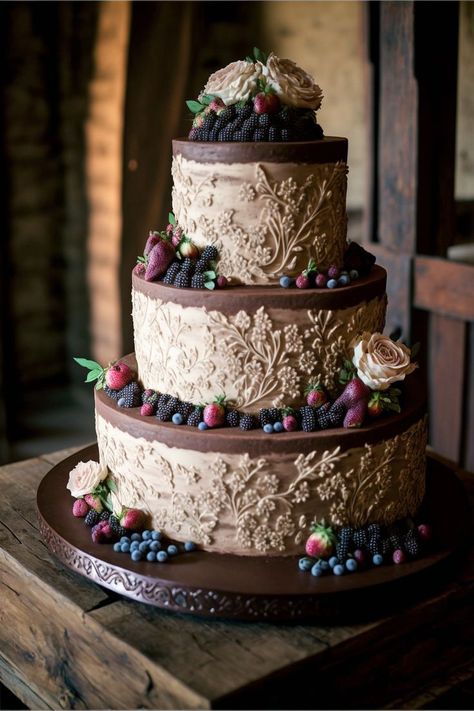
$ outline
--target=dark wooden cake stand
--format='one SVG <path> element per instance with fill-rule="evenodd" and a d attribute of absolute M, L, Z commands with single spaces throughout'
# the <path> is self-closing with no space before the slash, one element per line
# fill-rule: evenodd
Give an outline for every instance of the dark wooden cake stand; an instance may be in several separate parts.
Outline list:
<path fill-rule="evenodd" d="M 431 523 L 436 533 L 436 542 L 429 553 L 419 559 L 399 565 L 389 564 L 339 577 L 331 574 L 318 578 L 298 569 L 297 558 L 269 557 L 257 558 L 215 554 L 199 551 L 178 556 L 168 563 L 133 562 L 128 554 L 114 552 L 112 544 L 94 544 L 83 520 L 72 516 L 72 497 L 66 487 L 70 470 L 81 460 L 98 459 L 97 445 L 92 445 L 64 460 L 50 470 L 39 486 L 37 496 L 40 532 L 51 552 L 68 567 L 102 586 L 138 601 L 176 612 L 216 618 L 230 618 L 248 621 L 295 622 L 318 619 L 327 623 L 353 621 L 389 611 L 431 591 L 449 570 L 449 566 L 462 551 L 470 528 L 470 518 L 466 495 L 460 482 L 450 469 L 428 458 L 427 489 L 423 507 L 423 518 Z"/>

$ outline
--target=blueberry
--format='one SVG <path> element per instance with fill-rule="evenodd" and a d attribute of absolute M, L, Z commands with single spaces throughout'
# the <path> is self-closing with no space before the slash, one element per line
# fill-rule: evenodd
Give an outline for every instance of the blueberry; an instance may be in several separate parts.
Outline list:
<path fill-rule="evenodd" d="M 158 541 L 156 540 L 151 542 L 149 547 L 150 551 L 158 552 L 161 548 L 161 543 Z"/>
<path fill-rule="evenodd" d="M 279 282 L 281 287 L 285 288 L 289 288 L 290 287 L 292 283 L 292 279 L 288 276 L 285 275 L 281 277 Z"/>
<path fill-rule="evenodd" d="M 136 532 L 131 535 L 131 541 L 141 541 L 142 539 L 141 535 L 138 533 Z"/>
<path fill-rule="evenodd" d="M 380 554 L 375 554 L 372 559 L 373 565 L 378 566 L 382 565 L 383 563 L 383 556 Z"/>
<path fill-rule="evenodd" d="M 159 551 L 157 554 L 156 559 L 157 557 L 158 562 L 166 562 L 168 559 L 168 555 L 166 551 Z"/>
<path fill-rule="evenodd" d="M 126 542 L 118 544 L 120 545 L 120 551 L 124 553 L 126 553 L 130 552 L 131 548 L 131 544 L 127 542 Z"/>
<path fill-rule="evenodd" d="M 333 569 L 339 562 L 338 558 L 334 556 L 330 558 L 328 562 L 329 567 Z"/>
<path fill-rule="evenodd" d="M 273 433 L 274 429 L 274 428 L 272 424 L 268 423 L 269 424 L 265 424 L 263 428 L 263 431 L 268 434 Z"/>
<path fill-rule="evenodd" d="M 152 532 L 149 530 L 144 530 L 141 535 L 142 540 L 146 541 L 147 540 L 152 539 Z"/>
<path fill-rule="evenodd" d="M 357 270 L 354 269 L 349 272 L 349 277 L 350 275 L 351 280 L 355 280 L 359 278 L 359 274 Z"/>
<path fill-rule="evenodd" d="M 116 542 L 113 546 L 113 550 L 116 552 L 121 552 L 121 546 L 120 542 Z"/>
<path fill-rule="evenodd" d="M 330 567 L 329 562 L 323 559 L 320 559 L 318 562 L 322 570 L 326 571 L 330 569 Z"/>
<path fill-rule="evenodd" d="M 313 562 L 310 558 L 306 557 L 304 557 L 299 559 L 298 563 L 299 569 L 303 571 L 307 571 L 311 569 L 313 566 Z"/>
<path fill-rule="evenodd" d="M 184 419 L 180 412 L 173 414 L 172 418 L 172 422 L 176 425 L 180 425 L 183 423 Z"/>
<path fill-rule="evenodd" d="M 139 550 L 133 550 L 131 553 L 131 559 L 136 562 L 142 559 L 142 552 Z"/>
<path fill-rule="evenodd" d="M 194 542 L 190 541 L 186 541 L 184 544 L 184 548 L 186 552 L 193 552 L 196 548 L 196 546 Z"/>
<path fill-rule="evenodd" d="M 130 545 L 130 549 L 131 551 L 140 549 L 139 548 L 140 544 L 140 542 L 136 540 L 134 541 L 132 541 Z"/>
<path fill-rule="evenodd" d="M 338 282 L 338 284 L 341 286 L 346 286 L 350 283 L 350 279 L 349 275 L 343 274 L 339 277 Z"/>
<path fill-rule="evenodd" d="M 311 575 L 318 577 L 324 575 L 324 571 L 319 564 L 319 560 L 318 563 L 314 564 L 311 568 Z"/>
<path fill-rule="evenodd" d="M 338 564 L 333 567 L 333 573 L 338 576 L 340 576 L 344 574 L 344 566 L 340 564 Z"/>
<path fill-rule="evenodd" d="M 208 425 L 203 421 L 200 421 L 198 425 L 198 429 L 201 431 L 207 430 L 208 429 Z"/>
<path fill-rule="evenodd" d="M 283 431 L 284 429 L 282 422 L 278 421 L 274 423 L 273 427 L 274 431 L 278 433 Z"/>
<path fill-rule="evenodd" d="M 151 538 L 152 536 L 152 540 L 156 541 L 161 539 L 162 536 L 161 531 L 160 531 L 154 530 L 156 531 L 152 531 Z"/>
<path fill-rule="evenodd" d="M 126 399 L 123 397 L 121 397 L 117 402 L 118 407 L 125 407 L 126 405 Z"/>
<path fill-rule="evenodd" d="M 130 537 L 126 536 L 122 536 L 120 539 L 120 543 L 130 543 L 131 539 Z"/>
<path fill-rule="evenodd" d="M 346 562 L 346 567 L 349 572 L 354 572 L 357 570 L 358 566 L 357 561 L 353 558 L 349 558 Z"/>
<path fill-rule="evenodd" d="M 167 552 L 169 556 L 174 556 L 178 554 L 178 549 L 176 545 L 172 544 L 167 547 Z"/>
<path fill-rule="evenodd" d="M 149 551 L 146 555 L 146 557 L 147 561 L 152 562 L 156 561 L 156 552 L 154 551 Z"/>
<path fill-rule="evenodd" d="M 336 279 L 329 279 L 327 283 L 327 288 L 328 288 L 332 289 L 337 287 L 338 285 L 338 283 Z"/>
<path fill-rule="evenodd" d="M 143 542 L 139 543 L 138 550 L 142 552 L 148 551 L 150 544 L 148 541 L 141 541 Z"/>

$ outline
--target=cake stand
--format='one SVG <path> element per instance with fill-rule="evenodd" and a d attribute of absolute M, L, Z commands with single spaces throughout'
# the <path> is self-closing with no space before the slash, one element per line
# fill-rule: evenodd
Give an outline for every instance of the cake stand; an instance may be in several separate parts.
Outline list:
<path fill-rule="evenodd" d="M 426 496 L 422 505 L 423 517 L 431 523 L 437 535 L 437 542 L 429 553 L 419 559 L 399 565 L 390 564 L 342 576 L 329 575 L 319 578 L 299 570 L 296 557 L 241 557 L 209 553 L 202 551 L 179 555 L 167 563 L 133 562 L 128 554 L 114 552 L 112 544 L 93 544 L 89 530 L 82 519 L 72 516 L 72 499 L 66 487 L 70 470 L 80 461 L 98 458 L 97 445 L 91 445 L 79 451 L 53 467 L 42 480 L 36 494 L 40 532 L 49 550 L 67 567 L 106 588 L 137 601 L 175 612 L 214 618 L 225 618 L 249 621 L 298 622 L 317 619 L 329 623 L 361 620 L 392 611 L 429 592 L 444 579 L 461 554 L 470 530 L 470 518 L 466 495 L 460 482 L 450 469 L 433 458 L 428 457 Z"/>

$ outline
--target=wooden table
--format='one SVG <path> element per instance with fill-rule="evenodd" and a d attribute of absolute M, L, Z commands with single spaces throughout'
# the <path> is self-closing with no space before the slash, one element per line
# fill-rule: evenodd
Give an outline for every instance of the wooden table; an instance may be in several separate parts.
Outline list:
<path fill-rule="evenodd" d="M 386 618 L 358 625 L 329 627 L 318 625 L 283 626 L 213 621 L 175 615 L 112 594 L 65 568 L 49 554 L 38 533 L 35 504 L 37 485 L 50 468 L 74 450 L 68 450 L 5 466 L 0 469 L 0 681 L 30 708 L 132 709 L 143 708 L 432 708 L 448 690 L 472 688 L 474 665 L 473 632 L 474 553 L 421 601 Z M 473 501 L 474 479 L 461 474 Z M 473 708 L 464 700 L 464 708 Z"/>

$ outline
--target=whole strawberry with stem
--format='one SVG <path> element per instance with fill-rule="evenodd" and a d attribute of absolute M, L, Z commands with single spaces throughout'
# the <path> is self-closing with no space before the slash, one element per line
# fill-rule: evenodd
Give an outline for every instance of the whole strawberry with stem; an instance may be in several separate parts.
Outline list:
<path fill-rule="evenodd" d="M 343 428 L 357 428 L 361 427 L 366 417 L 367 413 L 367 400 L 363 399 L 358 401 L 355 405 L 352 405 L 347 411 L 343 423 Z"/>
<path fill-rule="evenodd" d="M 149 254 L 154 246 L 160 242 L 161 236 L 159 232 L 150 229 L 145 247 L 143 253 L 145 257 Z"/>
<path fill-rule="evenodd" d="M 321 523 L 314 526 L 311 533 L 306 542 L 305 549 L 307 555 L 317 558 L 327 558 L 331 556 L 334 551 L 336 543 L 336 537 L 331 527 L 325 525 L 324 520 Z"/>
<path fill-rule="evenodd" d="M 97 513 L 101 513 L 104 508 L 101 500 L 99 496 L 94 494 L 90 493 L 84 496 L 84 500 L 90 508 L 94 509 Z"/>
<path fill-rule="evenodd" d="M 347 383 L 342 393 L 336 401 L 337 403 L 341 403 L 349 408 L 357 404 L 360 400 L 364 400 L 368 401 L 372 391 L 357 377 L 355 377 Z"/>
<path fill-rule="evenodd" d="M 152 281 L 163 275 L 166 271 L 170 263 L 175 259 L 176 255 L 175 249 L 170 241 L 163 239 L 161 239 L 151 250 L 147 257 L 146 265 L 145 278 L 146 281 Z"/>
<path fill-rule="evenodd" d="M 306 396 L 306 401 L 308 405 L 313 407 L 318 408 L 328 402 L 328 397 L 326 392 L 323 387 L 318 383 L 309 383 L 304 392 Z"/>
<path fill-rule="evenodd" d="M 280 106 L 280 102 L 279 98 L 276 93 L 269 91 L 259 92 L 254 98 L 254 112 L 259 115 L 262 114 L 268 114 L 275 113 L 279 110 Z"/>
<path fill-rule="evenodd" d="M 127 529 L 131 530 L 136 531 L 143 527 L 145 520 L 145 515 L 144 511 L 139 509 L 133 508 L 125 508 L 121 513 L 119 517 L 120 525 Z"/>
<path fill-rule="evenodd" d="M 211 428 L 219 427 L 223 425 L 225 421 L 225 395 L 217 396 L 213 403 L 206 405 L 203 412 L 203 420 L 208 427 Z"/>

